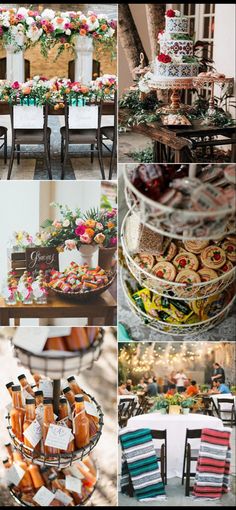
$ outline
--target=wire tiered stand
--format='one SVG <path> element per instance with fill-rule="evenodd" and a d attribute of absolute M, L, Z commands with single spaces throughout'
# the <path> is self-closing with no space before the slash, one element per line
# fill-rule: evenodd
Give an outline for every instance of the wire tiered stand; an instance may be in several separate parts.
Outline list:
<path fill-rule="evenodd" d="M 86 369 L 90 370 L 98 359 L 102 351 L 104 332 L 103 328 L 99 328 L 99 331 L 93 344 L 83 351 L 77 351 L 66 356 L 61 356 L 36 354 L 13 344 L 14 354 L 19 360 L 22 366 L 34 373 L 39 373 L 46 377 L 50 377 L 53 382 L 53 409 L 55 414 L 58 414 L 59 404 L 59 398 L 61 394 L 61 380 L 71 375 L 78 375 Z M 10 421 L 10 412 L 6 416 L 8 433 L 15 448 L 20 451 L 24 458 L 28 461 L 44 467 L 50 467 L 59 471 L 67 467 L 89 455 L 96 446 L 101 436 L 104 422 L 103 419 L 103 412 L 101 407 L 94 397 L 82 389 L 82 390 L 90 399 L 96 409 L 99 420 L 97 433 L 91 438 L 88 445 L 73 452 L 61 452 L 57 454 L 47 454 L 34 450 L 18 440 L 12 431 L 12 427 Z M 10 493 L 21 506 L 31 506 L 22 501 L 19 496 L 14 493 L 14 489 L 10 488 Z M 86 502 L 90 499 L 96 488 L 96 483 L 93 490 L 79 506 L 84 506 Z M 97 479 L 98 481 L 98 468 L 96 465 Z"/>
<path fill-rule="evenodd" d="M 122 288 L 130 308 L 140 319 L 144 324 L 159 333 L 177 336 L 183 336 L 187 335 L 193 337 L 205 332 L 217 325 L 225 319 L 232 307 L 235 300 L 235 282 L 236 266 L 212 280 L 188 284 L 164 280 L 141 266 L 134 260 L 133 254 L 129 252 L 127 237 L 127 224 L 132 214 L 137 217 L 139 223 L 166 238 L 184 242 L 188 240 L 214 240 L 216 244 L 225 235 L 235 234 L 234 211 L 229 208 L 221 208 L 217 211 L 201 212 L 174 208 L 162 204 L 147 197 L 132 184 L 130 177 L 129 165 L 124 165 L 124 171 L 125 191 L 126 201 L 129 209 L 123 221 L 121 229 L 121 242 L 125 260 L 129 273 L 142 288 L 148 289 L 158 296 L 189 303 L 193 301 L 204 304 L 215 295 L 219 295 L 219 301 L 217 306 L 208 305 L 208 317 L 203 320 L 189 324 L 178 324 L 168 323 L 152 317 L 136 305 L 131 296 L 126 281 L 127 271 L 121 267 L 121 280 Z M 196 177 L 196 165 L 189 165 L 189 177 Z"/>

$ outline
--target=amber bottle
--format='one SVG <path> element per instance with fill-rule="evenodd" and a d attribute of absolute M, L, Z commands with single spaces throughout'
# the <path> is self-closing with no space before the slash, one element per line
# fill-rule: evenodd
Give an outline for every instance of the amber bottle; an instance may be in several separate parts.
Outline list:
<path fill-rule="evenodd" d="M 43 404 L 43 391 L 41 390 L 36 390 L 34 395 L 35 397 L 36 407 L 37 407 L 42 404 Z"/>
<path fill-rule="evenodd" d="M 12 397 L 12 387 L 14 384 L 14 382 L 12 381 L 8 383 L 7 382 L 6 387 L 7 389 L 11 397 Z"/>
<path fill-rule="evenodd" d="M 84 399 L 82 395 L 78 396 L 75 396 L 75 409 L 74 424 L 74 428 L 75 444 L 77 449 L 83 448 L 84 447 L 88 445 L 90 440 L 89 427 L 89 420 L 86 414 L 84 404 Z"/>
<path fill-rule="evenodd" d="M 13 462 L 13 450 L 12 445 L 9 441 L 8 443 L 5 443 L 4 445 L 6 449 L 9 456 L 9 461 L 12 462 Z"/>
<path fill-rule="evenodd" d="M 43 443 L 44 453 L 47 455 L 54 455 L 59 453 L 59 449 L 49 446 L 45 446 L 45 442 L 50 425 L 55 423 L 53 408 L 53 399 L 51 398 L 44 398 L 43 403 L 44 408 L 43 425 Z"/>
<path fill-rule="evenodd" d="M 64 397 L 60 397 L 59 402 L 59 407 L 58 416 L 59 420 L 65 420 L 65 422 L 68 428 L 72 429 L 72 423 L 68 415 L 68 410 L 67 399 Z M 75 448 L 74 439 L 72 439 L 68 445 L 67 450 L 67 452 L 71 452 L 75 450 Z"/>
<path fill-rule="evenodd" d="M 35 419 L 35 399 L 32 397 L 28 397 L 30 398 L 26 398 L 25 403 L 25 415 L 23 427 L 23 431 L 27 431 L 26 430 L 32 423 Z M 34 449 L 33 445 L 27 440 L 25 436 L 24 437 L 24 444 L 30 448 Z"/>
<path fill-rule="evenodd" d="M 66 345 L 63 338 L 61 337 L 54 337 L 52 338 L 48 338 L 44 347 L 44 350 L 56 350 L 63 351 L 67 350 L 66 347 Z"/>
<path fill-rule="evenodd" d="M 10 420 L 13 434 L 16 436 L 19 441 L 24 442 L 23 430 L 23 426 L 25 414 L 25 411 L 23 407 L 21 388 L 21 387 L 17 385 L 15 386 L 16 385 L 12 386 L 12 399 L 13 407 L 10 412 Z"/>
<path fill-rule="evenodd" d="M 73 410 L 75 403 L 75 396 L 73 392 L 69 386 L 65 388 L 64 387 L 63 392 L 71 407 Z"/>
<path fill-rule="evenodd" d="M 87 333 L 86 328 L 80 327 L 72 327 L 71 329 L 71 333 L 69 336 L 65 337 L 67 348 L 67 350 L 72 351 L 84 350 L 88 348 L 90 344 Z"/>
<path fill-rule="evenodd" d="M 18 376 L 18 379 L 20 383 L 22 388 L 33 397 L 34 397 L 34 392 L 26 378 L 25 374 L 20 374 L 22 375 Z"/>
<path fill-rule="evenodd" d="M 40 472 L 40 471 L 39 467 L 35 464 L 30 464 L 28 468 L 28 470 L 31 476 L 34 488 L 37 489 L 38 489 L 44 485 L 44 480 Z"/>
<path fill-rule="evenodd" d="M 19 451 L 15 450 L 13 453 L 13 459 L 25 472 L 25 474 L 20 482 L 19 487 L 21 488 L 22 492 L 29 492 L 33 490 L 33 485 L 31 476 L 28 470 L 28 466 L 26 462 L 24 460 L 22 455 Z"/>

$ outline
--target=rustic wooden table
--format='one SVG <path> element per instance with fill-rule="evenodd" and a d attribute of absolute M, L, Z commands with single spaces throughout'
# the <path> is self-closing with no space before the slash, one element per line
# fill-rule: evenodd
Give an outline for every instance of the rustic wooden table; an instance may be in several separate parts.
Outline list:
<path fill-rule="evenodd" d="M 116 301 L 108 289 L 104 293 L 94 298 L 89 299 L 83 303 L 64 299 L 50 294 L 48 297 L 48 304 L 40 304 L 34 303 L 30 305 L 25 305 L 21 303 L 17 303 L 16 305 L 7 305 L 4 299 L 0 297 L 0 324 L 7 327 L 10 323 L 10 319 L 13 318 L 15 326 L 20 326 L 20 319 L 31 318 L 45 319 L 68 318 L 88 318 L 88 325 L 97 325 L 110 326 L 114 325 L 114 318 L 117 304 Z"/>
<path fill-rule="evenodd" d="M 232 154 L 231 158 L 232 162 L 236 162 L 236 135 L 235 126 L 222 127 L 212 126 L 206 126 L 201 124 L 201 120 L 194 120 L 191 126 L 185 126 L 165 127 L 159 122 L 153 122 L 149 124 L 141 124 L 130 127 L 132 131 L 143 134 L 149 138 L 154 142 L 153 161 L 158 162 L 187 163 L 193 161 L 191 150 L 200 147 L 204 153 L 209 146 L 213 157 L 213 149 L 215 146 L 232 145 Z M 124 122 L 129 118 L 130 114 L 128 109 L 123 108 L 119 110 L 119 119 L 120 123 Z M 223 139 L 218 137 L 225 137 Z"/>

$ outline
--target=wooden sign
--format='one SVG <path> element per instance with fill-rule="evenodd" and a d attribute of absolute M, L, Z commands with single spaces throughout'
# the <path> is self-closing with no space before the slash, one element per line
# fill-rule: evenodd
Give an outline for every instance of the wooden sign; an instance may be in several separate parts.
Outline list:
<path fill-rule="evenodd" d="M 36 273 L 40 270 L 47 272 L 52 269 L 59 270 L 59 263 L 58 252 L 56 248 L 50 247 L 34 247 L 32 248 L 26 248 L 26 270 L 32 273 Z"/>

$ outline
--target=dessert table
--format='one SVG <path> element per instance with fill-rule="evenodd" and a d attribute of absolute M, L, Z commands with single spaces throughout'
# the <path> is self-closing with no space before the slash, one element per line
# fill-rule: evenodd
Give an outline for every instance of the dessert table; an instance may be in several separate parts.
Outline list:
<path fill-rule="evenodd" d="M 167 478 L 182 477 L 182 473 L 185 441 L 186 429 L 195 429 L 210 428 L 220 430 L 224 429 L 222 422 L 219 418 L 215 417 L 198 414 L 178 415 L 163 415 L 157 412 L 131 417 L 128 421 L 127 426 L 133 429 L 148 428 L 152 430 L 167 430 Z M 200 443 L 200 439 L 195 439 L 190 441 L 194 449 L 198 448 Z M 161 441 L 157 440 L 154 440 L 154 444 L 159 445 Z"/>
<path fill-rule="evenodd" d="M 132 126 L 130 130 L 144 135 L 151 139 L 154 143 L 153 156 L 153 162 L 160 162 L 187 163 L 192 161 L 191 149 L 199 147 L 210 147 L 228 145 L 232 145 L 232 152 L 231 161 L 235 163 L 236 155 L 236 145 L 235 126 L 222 127 L 201 125 L 202 120 L 193 120 L 191 126 L 180 126 L 171 127 L 163 126 L 160 121 L 154 122 L 147 124 L 144 123 Z M 119 108 L 119 119 L 120 123 L 126 121 L 130 116 L 129 110 L 124 108 Z M 208 137 L 207 141 L 203 140 L 204 137 Z M 224 139 L 219 138 L 223 135 Z"/>
<path fill-rule="evenodd" d="M 18 303 L 14 305 L 7 305 L 4 299 L 0 297 L 0 322 L 1 326 L 6 326 L 10 325 L 10 319 L 13 318 L 15 326 L 20 326 L 20 319 L 31 318 L 45 319 L 68 318 L 88 318 L 88 325 L 114 325 L 114 318 L 117 304 L 116 301 L 109 290 L 107 290 L 103 293 L 95 298 L 88 299 L 83 303 L 68 300 L 49 294 L 47 304 L 40 304 L 34 303 L 30 305 L 25 305 L 21 303 Z M 100 321 L 96 321 L 99 317 Z"/>

